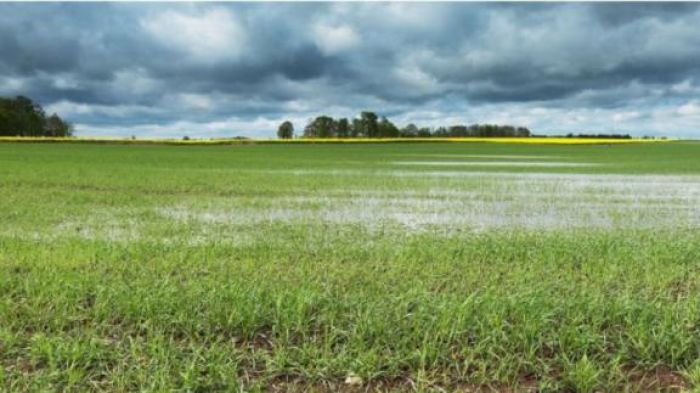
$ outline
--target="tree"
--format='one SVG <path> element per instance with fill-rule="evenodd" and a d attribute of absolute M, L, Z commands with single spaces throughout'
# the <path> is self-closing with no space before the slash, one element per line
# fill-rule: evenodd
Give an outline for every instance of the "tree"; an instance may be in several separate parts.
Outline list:
<path fill-rule="evenodd" d="M 378 137 L 379 132 L 378 127 L 378 116 L 373 112 L 364 111 L 366 112 L 361 112 L 360 117 L 357 122 L 354 122 L 355 130 L 359 137 L 364 137 L 371 138 Z"/>
<path fill-rule="evenodd" d="M 432 130 L 428 127 L 423 127 L 419 129 L 417 133 L 417 136 L 421 138 L 427 138 L 432 136 Z"/>
<path fill-rule="evenodd" d="M 399 129 L 391 122 L 385 117 L 382 117 L 381 121 L 378 123 L 377 130 L 377 136 L 383 138 L 395 138 L 399 137 Z"/>
<path fill-rule="evenodd" d="M 48 118 L 41 106 L 30 99 L 22 96 L 13 98 L 0 98 L 0 135 L 9 136 L 51 136 L 60 137 L 71 136 L 72 132 L 72 128 L 70 124 L 62 120 L 58 115 L 54 114 Z"/>
<path fill-rule="evenodd" d="M 432 136 L 439 137 L 448 137 L 449 135 L 447 128 L 443 127 L 438 127 L 433 131 Z"/>
<path fill-rule="evenodd" d="M 410 123 L 400 130 L 400 136 L 405 138 L 408 137 L 414 137 L 418 136 L 418 128 L 415 124 L 411 123 Z"/>
<path fill-rule="evenodd" d="M 365 111 L 351 121 L 346 118 L 335 119 L 325 115 L 319 116 L 309 122 L 304 131 L 304 138 L 394 138 L 401 137 L 405 138 L 414 137 L 426 138 L 433 137 L 525 137 L 532 136 L 530 130 L 524 127 L 517 127 L 509 125 L 481 124 L 474 124 L 467 126 L 458 124 L 448 127 L 440 126 L 435 128 L 425 127 L 419 127 L 411 123 L 400 129 L 386 117 L 379 118 L 375 112 Z M 282 137 L 281 125 L 277 136 Z"/>
<path fill-rule="evenodd" d="M 336 129 L 336 124 L 335 120 L 331 117 L 323 115 L 317 117 L 306 126 L 304 132 L 304 137 L 309 138 L 329 138 L 337 136 Z"/>
<path fill-rule="evenodd" d="M 354 138 L 367 136 L 364 133 L 364 126 L 363 128 L 362 122 L 359 118 L 355 118 L 352 122 L 352 126 L 350 130 L 350 137 Z"/>
<path fill-rule="evenodd" d="M 469 131 L 467 127 L 462 125 L 456 125 L 448 127 L 448 131 L 450 137 L 466 137 L 470 136 Z"/>
<path fill-rule="evenodd" d="M 33 103 L 31 99 L 19 95 L 14 101 L 13 105 L 19 115 L 19 129 L 24 131 L 29 136 L 41 136 L 42 134 L 45 118 L 45 114 L 42 108 L 37 104 Z"/>
<path fill-rule="evenodd" d="M 524 127 L 518 127 L 516 130 L 516 135 L 514 136 L 521 137 L 529 137 L 531 134 L 530 130 L 528 128 Z"/>
<path fill-rule="evenodd" d="M 340 138 L 348 138 L 350 135 L 350 126 L 349 122 L 347 118 L 342 118 L 337 121 L 336 132 L 337 130 L 337 136 Z"/>
<path fill-rule="evenodd" d="M 294 130 L 293 123 L 289 121 L 285 121 L 279 125 L 277 133 L 278 138 L 283 139 L 292 139 L 294 135 Z"/>
<path fill-rule="evenodd" d="M 44 128 L 45 132 L 45 136 L 58 137 L 67 137 L 72 135 L 72 125 L 62 120 L 58 115 L 54 113 L 47 119 Z"/>

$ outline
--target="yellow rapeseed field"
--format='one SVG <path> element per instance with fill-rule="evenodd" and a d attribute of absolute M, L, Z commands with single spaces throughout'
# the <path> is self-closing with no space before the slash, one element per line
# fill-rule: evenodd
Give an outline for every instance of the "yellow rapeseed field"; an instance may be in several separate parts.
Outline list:
<path fill-rule="evenodd" d="M 625 139 L 599 138 L 535 137 L 520 138 L 508 137 L 475 137 L 453 138 L 344 138 L 309 138 L 287 139 L 257 138 L 246 139 L 236 138 L 216 138 L 198 139 L 148 138 L 140 139 L 109 137 L 74 137 L 66 138 L 44 137 L 0 137 L 0 142 L 26 142 L 49 143 L 117 143 L 128 144 L 132 143 L 143 144 L 205 145 L 248 144 L 280 144 L 333 143 L 393 143 L 416 142 L 443 142 L 466 143 L 497 143 L 520 144 L 544 144 L 567 145 L 654 143 L 670 141 L 667 139 L 643 139 L 639 138 Z"/>

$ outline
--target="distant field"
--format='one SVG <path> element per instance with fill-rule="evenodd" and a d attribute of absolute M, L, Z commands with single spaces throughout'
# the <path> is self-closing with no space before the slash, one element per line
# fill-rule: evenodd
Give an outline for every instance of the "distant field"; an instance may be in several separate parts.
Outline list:
<path fill-rule="evenodd" d="M 691 391 L 700 387 L 700 143 L 681 142 L 586 145 L 475 143 L 255 144 L 211 146 L 5 143 L 0 146 L 0 391 L 456 391 Z"/>

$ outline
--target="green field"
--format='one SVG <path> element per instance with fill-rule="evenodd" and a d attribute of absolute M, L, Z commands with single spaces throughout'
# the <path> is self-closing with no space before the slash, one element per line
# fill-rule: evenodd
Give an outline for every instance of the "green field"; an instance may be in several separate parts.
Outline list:
<path fill-rule="evenodd" d="M 500 391 L 680 391 L 700 388 L 700 142 L 669 142 L 645 144 L 580 146 L 459 143 L 191 146 L 0 143 L 0 391 L 117 391 Z"/>

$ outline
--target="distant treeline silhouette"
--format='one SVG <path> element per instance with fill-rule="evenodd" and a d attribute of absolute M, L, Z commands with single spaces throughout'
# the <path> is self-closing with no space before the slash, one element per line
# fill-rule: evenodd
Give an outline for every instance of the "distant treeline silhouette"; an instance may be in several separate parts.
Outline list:
<path fill-rule="evenodd" d="M 579 138 L 600 139 L 631 139 L 632 137 L 628 134 L 575 134 L 569 133 L 564 137 L 571 138 Z"/>
<path fill-rule="evenodd" d="M 0 97 L 0 136 L 26 136 L 37 137 L 41 136 L 52 137 L 66 137 L 72 135 L 72 128 L 71 124 L 63 120 L 56 114 L 47 116 L 41 106 L 30 99 L 22 96 L 14 98 L 4 98 Z"/>
<path fill-rule="evenodd" d="M 402 128 L 398 127 L 385 117 L 379 117 L 375 112 L 362 112 L 359 117 L 352 119 L 342 118 L 336 119 L 325 115 L 319 116 L 309 122 L 303 130 L 302 138 L 418 138 L 441 137 L 528 137 L 532 134 L 528 128 L 505 125 L 482 124 L 442 126 L 434 128 L 428 127 L 419 127 L 411 123 Z M 284 121 L 278 128 L 278 137 L 284 139 L 290 139 L 294 137 L 294 125 L 289 121 Z"/>

